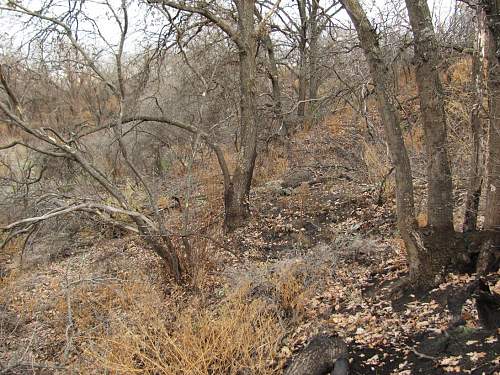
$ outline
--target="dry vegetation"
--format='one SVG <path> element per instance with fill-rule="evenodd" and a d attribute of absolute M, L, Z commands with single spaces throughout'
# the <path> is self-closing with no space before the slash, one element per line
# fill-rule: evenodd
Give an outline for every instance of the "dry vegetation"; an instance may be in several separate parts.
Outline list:
<path fill-rule="evenodd" d="M 474 295 L 466 296 L 458 317 L 451 304 L 475 279 L 476 274 L 449 273 L 427 294 L 398 293 L 398 285 L 409 273 L 407 249 L 397 230 L 395 174 L 367 67 L 352 32 L 341 27 L 323 30 L 318 66 L 319 89 L 300 117 L 300 59 L 311 60 L 310 50 L 296 51 L 285 43 L 276 47 L 282 98 L 282 118 L 277 120 L 269 87 L 268 56 L 260 49 L 256 53 L 256 147 L 257 157 L 247 198 L 250 204 L 243 226 L 227 232 L 228 187 L 234 187 L 246 145 L 240 137 L 241 114 L 235 37 L 194 18 L 173 18 L 171 30 L 151 34 L 173 45 L 148 49 L 142 57 L 123 55 L 123 66 L 91 65 L 70 45 L 51 39 L 51 27 L 39 31 L 52 45 L 54 61 L 18 59 L 19 52 L 0 54 L 0 67 L 9 65 L 8 78 L 27 110 L 15 108 L 4 84 L 0 97 L 23 120 L 40 130 L 35 138 L 12 126 L 12 118 L 0 121 L 0 146 L 29 141 L 31 147 L 0 147 L 0 241 L 0 374 L 127 374 L 262 375 L 281 374 L 312 337 L 319 333 L 338 335 L 347 343 L 351 374 L 500 374 L 499 328 L 485 327 Z M 457 50 L 443 58 L 440 74 L 444 84 L 449 133 L 448 148 L 453 172 L 455 229 L 461 232 L 471 152 L 470 117 L 474 91 L 471 56 Z M 381 38 L 390 58 L 404 140 L 412 163 L 416 223 L 424 232 L 428 225 L 425 141 L 414 68 L 404 41 L 390 41 L 400 30 L 395 20 Z M 467 36 L 449 26 L 439 42 L 468 46 Z M 500 295 L 500 274 L 498 270 L 483 276 L 493 295 Z M 163 116 L 167 112 L 175 121 L 123 120 L 135 114 Z M 281 35 L 291 46 L 300 45 L 299 30 Z M 481 229 L 486 210 L 482 194 L 477 226 Z M 455 17 L 470 26 L 470 12 L 464 10 Z M 50 214 L 80 205 L 84 208 L 47 218 Z M 197 130 L 169 126 L 178 120 Z M 122 78 L 126 89 L 106 90 L 106 85 L 119 87 Z M 81 155 L 87 164 L 63 153 Z M 32 218 L 35 224 L 22 226 L 24 218 Z M 69 12 L 69 23 L 81 16 Z M 35 51 L 43 53 L 41 46 L 33 42 Z M 228 183 L 223 166 L 231 172 Z M 178 260 L 177 271 L 170 255 Z"/>

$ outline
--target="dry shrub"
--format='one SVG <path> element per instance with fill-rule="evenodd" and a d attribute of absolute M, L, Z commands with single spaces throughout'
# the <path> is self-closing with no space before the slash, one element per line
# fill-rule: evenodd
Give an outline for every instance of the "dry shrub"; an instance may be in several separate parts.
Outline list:
<path fill-rule="evenodd" d="M 363 159 L 367 167 L 368 177 L 368 181 L 372 183 L 381 183 L 388 174 L 390 169 L 386 155 L 374 145 L 364 142 Z M 386 178 L 383 190 L 383 195 L 387 198 L 394 196 L 395 190 L 395 183 L 394 178 Z"/>
<path fill-rule="evenodd" d="M 308 284 L 307 275 L 305 272 L 305 268 L 303 263 L 295 263 L 281 269 L 281 271 L 275 274 L 271 281 L 275 290 L 275 295 L 281 309 L 292 322 L 298 322 L 304 315 L 306 305 L 312 293 L 312 289 Z"/>
<path fill-rule="evenodd" d="M 5 281 L 4 285 L 8 285 L 8 282 L 3 279 L 11 273 L 20 266 L 24 242 L 23 238 L 17 237 L 8 242 L 1 251 L 0 256 L 0 287 Z M 6 233 L 5 235 L 0 235 L 0 243 L 2 243 L 7 237 Z"/>
<path fill-rule="evenodd" d="M 215 155 L 211 151 L 206 158 L 207 159 L 202 160 L 201 165 L 197 166 L 193 169 L 193 174 L 195 178 L 200 184 L 200 188 L 203 192 L 203 195 L 206 199 L 206 210 L 216 211 L 222 208 L 223 203 L 222 201 L 224 185 L 223 184 L 223 178 L 220 166 Z M 224 156 L 230 171 L 233 171 L 236 163 L 235 154 L 227 150 L 224 150 Z"/>
<path fill-rule="evenodd" d="M 424 137 L 423 128 L 420 126 L 414 126 L 411 130 L 404 134 L 404 140 L 406 145 L 408 149 L 418 154 L 424 152 Z"/>
<path fill-rule="evenodd" d="M 448 73 L 451 79 L 452 83 L 459 85 L 465 85 L 471 82 L 471 71 L 472 59 L 468 57 L 460 59 L 452 64 L 448 69 Z"/>
<path fill-rule="evenodd" d="M 258 158 L 258 162 L 252 183 L 255 187 L 261 185 L 269 181 L 282 179 L 289 166 L 289 162 L 285 155 L 285 151 L 283 147 L 279 146 L 272 146 L 265 153 L 265 154 Z"/>
<path fill-rule="evenodd" d="M 387 163 L 386 156 L 374 145 L 364 142 L 363 145 L 363 159 L 367 167 L 369 181 L 373 183 L 380 182 L 389 170 Z"/>
<path fill-rule="evenodd" d="M 338 137 L 343 135 L 346 133 L 346 129 L 345 124 L 349 124 L 352 120 L 356 118 L 357 115 L 350 106 L 345 106 L 334 113 L 326 117 L 324 122 L 326 126 L 329 130 L 332 135 Z"/>
<path fill-rule="evenodd" d="M 213 310 L 193 306 L 166 313 L 159 301 L 160 297 L 143 285 L 140 291 L 136 288 L 124 293 L 117 293 L 102 301 L 106 312 L 120 307 L 114 316 L 109 318 L 107 330 L 102 330 L 100 335 L 85 338 L 85 353 L 90 363 L 95 363 L 99 368 L 86 371 L 101 373 L 105 370 L 115 374 L 243 374 L 277 374 L 275 359 L 279 344 L 284 332 L 277 315 L 262 299 L 248 300 L 248 292 L 243 288 L 231 295 Z M 89 320 L 84 319 L 88 312 L 77 317 L 77 322 L 88 327 Z M 125 309 L 134 314 L 124 314 Z M 87 305 L 92 302 L 84 300 Z"/>
<path fill-rule="evenodd" d="M 236 289 L 247 289 L 251 298 L 260 298 L 266 300 L 269 306 L 273 306 L 286 321 L 289 326 L 301 322 L 305 316 L 307 306 L 312 296 L 323 291 L 325 278 L 331 274 L 337 262 L 336 251 L 334 247 L 323 244 L 319 244 L 305 254 L 280 261 L 270 265 L 258 265 L 242 270 L 236 269 L 229 272 L 229 278 Z M 249 285 L 249 288 L 244 285 Z"/>

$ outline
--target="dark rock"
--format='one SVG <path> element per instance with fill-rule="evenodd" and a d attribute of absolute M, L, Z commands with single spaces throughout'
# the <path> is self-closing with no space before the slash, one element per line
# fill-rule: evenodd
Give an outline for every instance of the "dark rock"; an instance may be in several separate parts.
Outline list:
<path fill-rule="evenodd" d="M 292 171 L 284 178 L 282 184 L 282 188 L 285 189 L 291 188 L 293 189 L 301 185 L 302 183 L 311 181 L 315 177 L 312 171 L 305 169 L 298 170 Z"/>
<path fill-rule="evenodd" d="M 487 284 L 481 280 L 478 287 L 478 291 L 476 293 L 476 305 L 480 321 L 485 328 L 493 330 L 500 327 L 500 295 L 491 292 Z"/>
<path fill-rule="evenodd" d="M 287 369 L 284 375 L 324 375 L 333 370 L 335 375 L 348 375 L 348 362 L 340 361 L 338 369 L 334 370 L 336 363 L 340 360 L 345 360 L 347 356 L 347 346 L 341 338 L 321 334 L 312 338 L 308 345 L 302 350 Z"/>

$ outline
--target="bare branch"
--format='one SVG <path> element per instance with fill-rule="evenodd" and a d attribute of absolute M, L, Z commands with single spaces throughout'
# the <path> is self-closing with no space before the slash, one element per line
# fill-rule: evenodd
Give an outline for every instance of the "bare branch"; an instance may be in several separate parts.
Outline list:
<path fill-rule="evenodd" d="M 215 153 L 217 157 L 223 176 L 225 183 L 230 183 L 231 179 L 229 169 L 222 150 L 220 146 L 216 143 L 212 141 L 210 135 L 195 126 L 179 122 L 165 117 L 143 116 L 131 116 L 123 119 L 123 123 L 131 122 L 135 121 L 152 122 L 157 122 L 163 124 L 167 124 L 187 131 L 193 134 L 198 134 Z"/>
<path fill-rule="evenodd" d="M 101 210 L 109 213 L 126 215 L 132 218 L 138 218 L 142 220 L 154 230 L 158 229 L 152 221 L 139 212 L 121 209 L 116 207 L 95 203 L 81 203 L 83 204 L 72 205 L 56 209 L 46 214 L 40 216 L 23 219 L 4 226 L 0 227 L 0 231 L 8 231 L 20 226 L 27 224 L 33 224 L 76 211 L 87 211 L 92 209 Z"/>
<path fill-rule="evenodd" d="M 2 86 L 7 94 L 8 97 L 11 104 L 11 109 L 17 111 L 20 117 L 22 118 L 22 112 L 19 100 L 11 88 L 7 81 L 7 79 L 5 75 L 3 64 L 0 64 L 0 82 Z"/>
<path fill-rule="evenodd" d="M 116 87 L 104 74 L 97 66 L 92 58 L 88 54 L 80 43 L 76 40 L 72 30 L 67 24 L 54 17 L 47 16 L 37 11 L 33 11 L 25 7 L 18 2 L 13 1 L 9 1 L 10 7 L 0 7 L 0 9 L 9 12 L 15 12 L 45 20 L 50 22 L 57 26 L 61 27 L 73 46 L 80 52 L 88 65 L 99 77 L 116 95 L 120 92 Z"/>
<path fill-rule="evenodd" d="M 179 1 L 179 2 L 167 0 L 148 0 L 149 3 L 154 4 L 159 4 L 168 6 L 176 9 L 193 13 L 199 14 L 203 16 L 215 24 L 219 27 L 237 44 L 239 48 L 243 48 L 241 39 L 238 34 L 233 27 L 229 23 L 213 13 L 204 7 L 198 7 L 189 5 L 184 2 L 186 1 Z"/>
<path fill-rule="evenodd" d="M 257 35 L 261 35 L 264 31 L 265 27 L 266 29 L 267 22 L 278 9 L 281 2 L 281 0 L 276 0 L 276 1 L 269 11 L 262 17 L 261 18 L 259 23 L 256 28 L 256 33 Z"/>
<path fill-rule="evenodd" d="M 67 155 L 62 153 L 58 153 L 46 150 L 43 150 L 31 145 L 25 143 L 20 141 L 14 141 L 9 144 L 1 146 L 0 145 L 0 150 L 4 150 L 7 149 L 20 145 L 46 155 L 56 157 L 66 157 Z"/>

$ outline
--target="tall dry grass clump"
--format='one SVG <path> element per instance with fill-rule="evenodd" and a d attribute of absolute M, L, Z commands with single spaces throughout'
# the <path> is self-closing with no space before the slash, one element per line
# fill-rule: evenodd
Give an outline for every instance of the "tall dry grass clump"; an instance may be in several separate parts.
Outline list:
<path fill-rule="evenodd" d="M 247 290 L 241 288 L 229 296 L 214 309 L 205 308 L 187 307 L 176 312 L 160 313 L 162 309 L 155 298 L 147 297 L 148 290 L 141 289 L 144 297 L 135 299 L 116 295 L 114 305 L 119 300 L 129 305 L 121 307 L 122 313 L 109 319 L 107 328 L 98 335 L 83 337 L 82 345 L 86 357 L 91 367 L 86 370 L 97 373 L 105 371 L 115 374 L 233 374 L 278 374 L 278 365 L 275 360 L 281 339 L 285 332 L 275 311 L 261 299 L 249 300 Z M 134 313 L 132 318 L 123 314 L 123 307 Z"/>
<path fill-rule="evenodd" d="M 393 176 L 388 176 L 390 169 L 390 164 L 386 154 L 380 148 L 375 145 L 364 142 L 363 158 L 367 168 L 368 178 L 368 182 L 380 184 L 384 181 L 383 189 L 382 193 L 386 198 L 393 197 L 395 193 L 395 182 Z"/>

